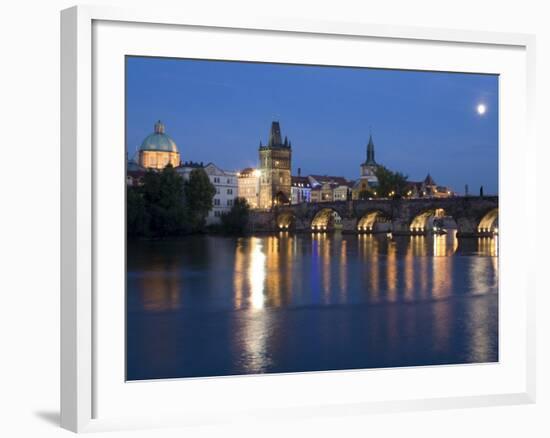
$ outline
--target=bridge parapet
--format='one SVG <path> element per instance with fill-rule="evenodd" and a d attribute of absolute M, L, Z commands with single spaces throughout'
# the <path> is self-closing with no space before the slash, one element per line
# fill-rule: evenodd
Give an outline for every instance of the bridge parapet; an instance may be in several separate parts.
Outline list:
<path fill-rule="evenodd" d="M 297 231 L 308 231 L 312 229 L 312 224 L 316 217 L 326 211 L 335 212 L 340 219 L 339 225 L 345 232 L 357 232 L 361 218 L 378 211 L 379 217 L 391 223 L 391 230 L 396 234 L 417 234 L 418 231 L 411 230 L 411 223 L 420 215 L 428 215 L 437 212 L 453 218 L 456 222 L 459 236 L 468 236 L 487 235 L 487 230 L 481 232 L 478 225 L 491 211 L 494 217 L 498 207 L 498 196 L 493 196 L 480 197 L 425 198 L 411 199 L 380 199 L 311 203 L 281 206 L 274 208 L 270 211 L 253 211 L 251 215 L 251 231 L 275 231 L 281 229 L 291 229 Z"/>

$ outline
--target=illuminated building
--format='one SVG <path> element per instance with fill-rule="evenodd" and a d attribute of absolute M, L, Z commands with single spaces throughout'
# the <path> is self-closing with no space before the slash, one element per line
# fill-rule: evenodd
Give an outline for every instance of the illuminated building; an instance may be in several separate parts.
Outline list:
<path fill-rule="evenodd" d="M 299 176 L 291 176 L 291 204 L 298 204 L 311 201 L 311 183 L 307 177 L 300 176 L 300 170 L 298 170 Z"/>
<path fill-rule="evenodd" d="M 417 198 L 421 197 L 438 198 L 446 198 L 454 196 L 454 193 L 449 187 L 437 185 L 429 173 L 424 180 L 419 182 L 409 181 L 407 191 L 405 194 L 408 197 Z"/>
<path fill-rule="evenodd" d="M 245 199 L 250 207 L 251 208 L 255 209 L 259 207 L 260 181 L 260 170 L 251 168 L 246 168 L 237 173 L 238 191 L 238 197 Z"/>
<path fill-rule="evenodd" d="M 348 183 L 339 185 L 334 188 L 333 191 L 333 200 L 336 201 L 346 201 L 350 199 L 351 198 L 353 183 L 349 182 Z"/>
<path fill-rule="evenodd" d="M 343 177 L 323 175 L 310 175 L 308 178 L 311 184 L 311 202 L 321 202 L 344 201 L 348 199 L 349 193 L 351 193 L 351 183 Z"/>
<path fill-rule="evenodd" d="M 159 120 L 154 126 L 154 132 L 146 137 L 141 144 L 139 151 L 139 165 L 144 168 L 151 169 L 163 169 L 166 165 L 171 164 L 174 168 L 180 165 L 180 154 L 174 140 L 165 133 L 165 125 Z"/>

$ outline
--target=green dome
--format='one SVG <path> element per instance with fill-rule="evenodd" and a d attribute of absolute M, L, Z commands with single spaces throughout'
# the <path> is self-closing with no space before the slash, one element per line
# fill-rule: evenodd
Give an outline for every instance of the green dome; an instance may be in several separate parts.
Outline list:
<path fill-rule="evenodd" d="M 146 137 L 143 141 L 140 147 L 140 151 L 154 151 L 173 152 L 177 153 L 179 152 L 176 144 L 172 138 L 165 134 L 165 127 L 159 120 L 155 125 L 155 132 Z"/>

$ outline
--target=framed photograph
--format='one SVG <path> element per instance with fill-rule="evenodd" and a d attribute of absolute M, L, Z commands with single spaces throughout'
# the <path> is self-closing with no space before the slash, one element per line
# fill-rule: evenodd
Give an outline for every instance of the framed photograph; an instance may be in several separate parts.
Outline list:
<path fill-rule="evenodd" d="M 535 148 L 532 136 L 534 81 L 534 37 L 527 35 L 244 17 L 233 19 L 157 10 L 145 11 L 76 6 L 62 12 L 62 219 L 61 424 L 70 431 L 86 431 L 215 423 L 244 420 L 528 403 L 534 402 L 534 268 L 530 260 L 535 238 L 524 226 L 535 218 Z"/>

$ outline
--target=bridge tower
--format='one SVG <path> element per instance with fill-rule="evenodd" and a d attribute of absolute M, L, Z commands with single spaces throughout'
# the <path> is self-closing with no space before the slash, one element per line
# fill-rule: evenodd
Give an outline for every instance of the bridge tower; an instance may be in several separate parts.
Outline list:
<path fill-rule="evenodd" d="M 289 204 L 291 197 L 291 154 L 292 152 L 291 143 L 286 136 L 282 141 L 280 125 L 278 121 L 272 121 L 268 144 L 263 146 L 260 140 L 259 150 L 260 170 L 261 174 L 260 179 L 260 189 L 259 204 L 260 208 L 271 208 L 271 206 Z"/>

